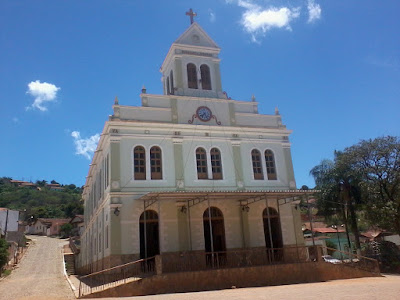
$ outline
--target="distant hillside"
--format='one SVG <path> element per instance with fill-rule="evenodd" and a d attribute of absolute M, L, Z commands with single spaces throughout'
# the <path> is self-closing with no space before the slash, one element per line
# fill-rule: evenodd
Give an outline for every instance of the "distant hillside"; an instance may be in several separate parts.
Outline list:
<path fill-rule="evenodd" d="M 76 214 L 83 214 L 83 204 L 81 201 L 82 188 L 77 187 L 73 184 L 67 185 L 61 185 L 54 181 L 48 184 L 45 180 L 33 182 L 35 183 L 16 180 L 5 177 L 0 177 L 0 207 L 4 207 L 21 211 L 23 219 L 28 220 L 33 217 L 34 219 L 41 218 L 67 218 L 72 217 Z"/>

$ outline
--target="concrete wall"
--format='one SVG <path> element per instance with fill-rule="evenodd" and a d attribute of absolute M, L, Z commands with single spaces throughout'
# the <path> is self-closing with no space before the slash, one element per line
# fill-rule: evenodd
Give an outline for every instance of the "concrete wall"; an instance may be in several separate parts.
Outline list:
<path fill-rule="evenodd" d="M 379 275 L 342 265 L 335 265 L 328 263 L 318 262 L 304 263 L 239 268 L 177 273 L 157 275 L 136 281 L 100 292 L 89 295 L 83 298 L 117 297 L 136 296 L 155 294 L 202 291 L 209 290 L 228 289 L 234 287 L 245 287 L 270 286 L 276 285 L 315 282 L 320 282 L 330 280 L 377 276 Z"/>
<path fill-rule="evenodd" d="M 18 227 L 19 211 L 4 209 L 2 208 L 0 211 L 0 230 L 2 235 L 4 235 L 5 228 L 7 222 L 7 231 L 18 231 Z M 8 218 L 7 215 L 7 210 L 8 212 Z"/>

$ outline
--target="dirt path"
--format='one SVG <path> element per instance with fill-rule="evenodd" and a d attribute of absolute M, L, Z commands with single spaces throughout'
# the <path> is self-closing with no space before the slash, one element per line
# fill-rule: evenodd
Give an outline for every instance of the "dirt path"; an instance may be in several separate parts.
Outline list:
<path fill-rule="evenodd" d="M 11 275 L 0 282 L 0 300 L 14 300 L 27 299 L 32 300 L 75 299 L 75 298 L 67 282 L 63 273 L 62 258 L 62 246 L 66 242 L 55 238 L 50 238 L 38 236 L 30 236 L 33 242 L 20 263 L 17 269 L 12 271 Z"/>

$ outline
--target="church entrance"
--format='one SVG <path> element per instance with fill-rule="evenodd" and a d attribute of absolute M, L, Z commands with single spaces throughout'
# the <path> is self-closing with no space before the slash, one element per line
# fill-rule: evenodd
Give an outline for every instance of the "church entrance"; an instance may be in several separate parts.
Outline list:
<path fill-rule="evenodd" d="M 266 247 L 268 251 L 267 252 L 270 260 L 282 260 L 283 250 L 282 248 L 283 246 L 281 230 L 279 215 L 277 211 L 273 208 L 269 207 L 264 209 L 263 213 L 263 217 L 264 233 Z"/>
<path fill-rule="evenodd" d="M 140 230 L 140 258 L 142 259 L 152 257 L 160 253 L 159 246 L 159 227 L 158 214 L 153 210 L 147 210 L 141 214 L 139 222 Z"/>
<path fill-rule="evenodd" d="M 203 223 L 205 244 L 205 248 L 207 263 L 207 265 L 215 266 L 219 266 L 225 262 L 226 254 L 225 232 L 224 225 L 224 220 L 222 212 L 218 208 L 214 207 L 210 207 L 205 210 L 203 214 Z"/>

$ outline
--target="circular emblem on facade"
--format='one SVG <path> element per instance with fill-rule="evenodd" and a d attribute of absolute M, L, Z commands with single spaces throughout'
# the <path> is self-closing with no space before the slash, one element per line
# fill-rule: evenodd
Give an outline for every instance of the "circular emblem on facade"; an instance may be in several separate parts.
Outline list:
<path fill-rule="evenodd" d="M 205 121 L 206 122 L 210 120 L 212 116 L 212 112 L 211 111 L 208 107 L 204 106 L 200 106 L 202 107 L 198 107 L 198 109 L 196 111 L 196 115 L 201 121 Z"/>
<path fill-rule="evenodd" d="M 194 34 L 195 35 L 191 35 L 193 36 L 191 37 L 193 42 L 198 43 L 200 41 L 200 37 L 198 35 Z"/>

